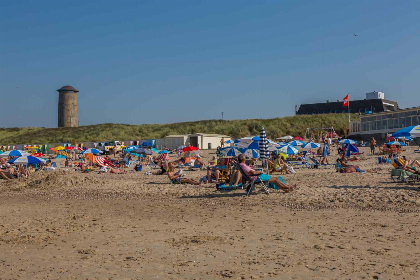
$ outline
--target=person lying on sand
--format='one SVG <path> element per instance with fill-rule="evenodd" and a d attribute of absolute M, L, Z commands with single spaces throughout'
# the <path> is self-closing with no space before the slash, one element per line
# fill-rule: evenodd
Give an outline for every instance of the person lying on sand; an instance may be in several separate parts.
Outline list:
<path fill-rule="evenodd" d="M 14 175 L 9 172 L 5 171 L 3 170 L 4 169 L 0 170 L 0 178 L 7 180 L 16 179 L 17 179 L 17 176 Z"/>
<path fill-rule="evenodd" d="M 185 184 L 200 185 L 200 182 L 196 181 L 192 179 L 182 178 L 182 172 L 175 172 L 175 169 L 173 163 L 169 163 L 168 166 L 168 177 L 174 185 L 175 184 Z"/>
<path fill-rule="evenodd" d="M 121 169 L 115 169 L 111 167 L 109 173 L 118 174 L 125 174 L 128 172 Z"/>
<path fill-rule="evenodd" d="M 342 167 L 337 169 L 337 172 L 342 173 L 375 173 L 379 173 L 375 170 L 361 170 L 359 166 L 350 166 L 346 167 Z"/>
<path fill-rule="evenodd" d="M 270 176 L 266 174 L 265 174 L 261 171 L 257 171 L 251 168 L 247 165 L 245 163 L 245 156 L 242 154 L 238 156 L 238 158 L 239 164 L 245 174 L 247 174 L 254 182 L 258 182 L 258 180 L 263 181 L 270 181 L 268 182 L 273 183 L 280 189 L 281 189 L 286 192 L 290 192 L 296 189 L 296 185 L 290 187 L 281 182 L 278 178 Z"/>

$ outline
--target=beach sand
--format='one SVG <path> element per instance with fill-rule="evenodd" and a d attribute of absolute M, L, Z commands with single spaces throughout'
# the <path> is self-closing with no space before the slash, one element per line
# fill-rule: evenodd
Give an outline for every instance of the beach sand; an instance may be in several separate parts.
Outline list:
<path fill-rule="evenodd" d="M 377 174 L 340 174 L 331 169 L 297 169 L 297 174 L 282 175 L 288 184 L 297 184 L 299 189 L 289 194 L 273 189 L 268 196 L 257 189 L 250 197 L 246 197 L 243 190 L 219 193 L 212 184 L 197 186 L 170 184 L 167 176 L 145 175 L 145 171 L 125 174 L 85 174 L 61 168 L 49 173 L 40 172 L 27 179 L 8 181 L 0 180 L 0 279 L 217 279 L 221 278 L 244 279 L 418 279 L 420 272 L 420 184 L 415 185 L 391 182 L 388 170 L 392 165 L 376 165 L 377 157 L 367 155 L 369 149 L 363 148 L 365 160 L 357 163 L 363 168 L 376 168 Z M 185 170 L 186 176 L 198 180 L 206 172 Z M 410 159 L 419 158 L 410 146 L 405 153 Z M 208 160 L 214 152 L 203 151 L 203 156 Z"/>

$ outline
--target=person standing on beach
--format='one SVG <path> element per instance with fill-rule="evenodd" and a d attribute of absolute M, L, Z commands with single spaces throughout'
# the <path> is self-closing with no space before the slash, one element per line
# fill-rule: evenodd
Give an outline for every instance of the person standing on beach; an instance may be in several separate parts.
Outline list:
<path fill-rule="evenodd" d="M 223 148 L 225 143 L 225 141 L 223 137 L 222 138 L 220 141 L 221 145 L 221 148 Z"/>
<path fill-rule="evenodd" d="M 370 144 L 371 154 L 374 155 L 375 153 L 376 141 L 374 137 L 372 137 L 371 141 L 370 139 Z"/>

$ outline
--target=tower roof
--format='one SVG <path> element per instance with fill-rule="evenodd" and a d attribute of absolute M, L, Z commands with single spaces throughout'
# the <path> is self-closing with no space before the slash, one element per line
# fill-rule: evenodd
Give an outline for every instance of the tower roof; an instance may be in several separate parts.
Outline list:
<path fill-rule="evenodd" d="M 56 91 L 59 91 L 57 92 L 64 91 L 68 91 L 79 92 L 78 90 L 73 87 L 69 85 L 65 85 L 67 86 L 64 86 Z"/>

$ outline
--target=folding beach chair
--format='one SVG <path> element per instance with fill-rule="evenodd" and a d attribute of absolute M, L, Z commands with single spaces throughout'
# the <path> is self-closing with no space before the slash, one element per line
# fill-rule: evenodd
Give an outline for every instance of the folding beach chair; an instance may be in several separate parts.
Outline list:
<path fill-rule="evenodd" d="M 262 181 L 257 178 L 257 180 L 253 181 L 243 170 L 237 161 L 232 161 L 232 165 L 239 170 L 242 176 L 242 177 L 246 182 L 244 186 L 245 189 L 246 187 L 246 193 L 248 197 L 252 190 L 253 189 L 255 188 L 255 184 L 260 184 L 266 193 L 269 193 L 268 185 L 269 185 L 268 179 L 267 181 Z"/>
<path fill-rule="evenodd" d="M 412 174 L 412 173 L 406 171 L 401 169 L 392 169 L 391 172 L 390 176 L 393 181 L 396 182 L 402 182 L 407 183 L 409 178 Z"/>

